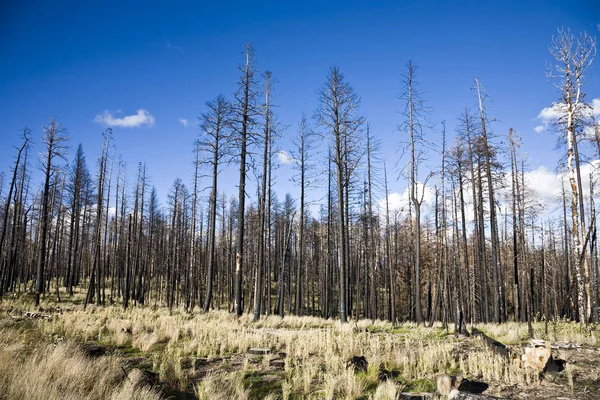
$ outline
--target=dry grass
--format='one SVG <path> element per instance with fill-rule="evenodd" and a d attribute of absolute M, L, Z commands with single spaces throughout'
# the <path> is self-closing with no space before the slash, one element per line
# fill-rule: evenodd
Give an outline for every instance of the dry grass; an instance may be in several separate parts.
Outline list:
<path fill-rule="evenodd" d="M 479 341 L 470 339 L 468 352 L 456 352 L 461 343 L 438 325 L 428 328 L 409 323 L 394 327 L 389 322 L 364 320 L 341 325 L 338 321 L 309 317 L 267 317 L 254 324 L 249 314 L 239 317 L 223 311 L 188 314 L 182 311 L 139 307 L 126 310 L 115 306 L 100 308 L 89 306 L 86 312 L 78 305 L 48 321 L 35 321 L 43 336 L 85 342 L 91 341 L 126 347 L 151 359 L 153 370 L 159 373 L 161 381 L 181 390 L 191 390 L 200 399 L 297 398 L 354 399 L 359 398 L 394 399 L 400 391 L 432 391 L 436 376 L 441 373 L 460 374 L 490 383 L 531 385 L 536 379 L 533 372 L 525 369 L 519 362 L 512 363 L 492 353 Z M 543 323 L 535 323 L 536 336 L 553 341 L 562 340 L 598 345 L 596 327 L 583 331 L 575 324 L 564 321 L 549 324 L 549 333 L 545 336 Z M 522 343 L 527 335 L 527 325 L 508 323 L 501 325 L 490 324 L 477 327 L 503 343 Z M 257 385 L 253 379 L 262 372 L 269 370 L 269 363 L 279 353 L 284 353 L 285 367 L 283 371 L 272 371 L 278 379 L 275 385 Z M 126 390 L 127 386 L 120 381 L 111 358 L 102 358 L 103 368 L 108 386 Z M 369 362 L 367 373 L 357 373 L 347 367 L 347 360 L 354 355 L 364 355 Z M 193 368 L 185 367 L 185 360 L 199 358 L 216 367 L 199 376 Z M 251 364 L 246 352 L 252 347 L 271 348 L 272 353 Z M 399 379 L 380 383 L 378 376 L 382 369 L 396 373 Z M 44 354 L 52 358 L 57 349 L 46 348 Z M 89 398 L 117 398 L 111 393 Z M 3 379 L 10 367 L 0 370 Z M 239 361 L 229 366 L 234 358 Z"/>
<path fill-rule="evenodd" d="M 2 330 L 0 334 L 0 392 L 0 398 L 13 399 L 47 400 L 104 399 L 118 400 L 139 399 L 161 399 L 154 390 L 136 384 L 125 376 L 118 359 L 114 357 L 101 357 L 94 359 L 87 358 L 78 346 L 69 342 L 57 344 L 43 344 L 36 347 L 25 346 L 14 331 Z"/>
<path fill-rule="evenodd" d="M 545 323 L 542 321 L 533 322 L 534 338 L 555 342 L 568 342 L 593 346 L 600 346 L 600 333 L 598 325 L 590 324 L 585 330 L 581 325 L 565 319 L 556 319 L 548 322 L 548 334 L 545 333 Z M 507 322 L 502 324 L 484 324 L 476 326 L 490 336 L 503 343 L 508 344 L 517 344 L 526 341 L 528 337 L 528 328 L 526 323 Z"/>

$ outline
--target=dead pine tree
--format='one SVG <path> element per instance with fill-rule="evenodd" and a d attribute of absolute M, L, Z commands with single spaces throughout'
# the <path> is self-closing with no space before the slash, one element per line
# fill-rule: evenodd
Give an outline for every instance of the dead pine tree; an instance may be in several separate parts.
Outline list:
<path fill-rule="evenodd" d="M 314 145 L 314 134 L 310 126 L 306 115 L 302 112 L 299 128 L 299 132 L 298 137 L 294 139 L 295 150 L 293 153 L 293 165 L 297 175 L 293 179 L 300 189 L 299 230 L 298 234 L 299 238 L 298 253 L 298 258 L 296 268 L 295 314 L 299 315 L 303 312 L 302 295 L 302 272 L 305 268 L 305 237 L 306 219 L 305 215 L 306 205 L 306 192 L 312 187 L 314 169 L 309 157 Z"/>
<path fill-rule="evenodd" d="M 585 94 L 583 88 L 586 74 L 591 66 L 596 53 L 596 40 L 585 32 L 577 37 L 568 30 L 560 29 L 552 39 L 550 47 L 550 52 L 557 62 L 553 70 L 549 71 L 548 76 L 559 81 L 555 85 L 560 94 L 559 99 L 552 107 L 560 113 L 558 121 L 558 126 L 566 131 L 567 155 L 567 165 L 571 190 L 571 208 L 573 253 L 573 264 L 577 286 L 577 304 L 579 321 L 583 327 L 587 327 L 587 321 L 590 315 L 590 302 L 586 292 L 590 293 L 587 273 L 582 268 L 582 262 L 585 258 L 585 247 L 582 242 L 582 238 L 585 234 L 580 227 L 580 219 L 584 222 L 580 196 L 581 192 L 579 161 L 579 155 L 577 149 L 577 142 L 576 129 L 583 119 L 583 112 L 587 106 L 584 102 Z"/>
<path fill-rule="evenodd" d="M 387 173 L 387 168 L 385 160 L 383 162 L 384 173 L 385 207 L 385 214 L 386 220 L 385 231 L 385 247 L 386 261 L 388 272 L 388 289 L 389 293 L 388 298 L 388 319 L 392 324 L 396 324 L 396 315 L 395 310 L 396 306 L 395 295 L 395 280 L 394 265 L 392 261 L 391 255 L 390 232 L 389 203 L 389 195 Z"/>
<path fill-rule="evenodd" d="M 346 210 L 349 205 L 346 196 L 351 174 L 358 165 L 361 155 L 355 154 L 359 148 L 359 131 L 365 121 L 358 113 L 360 98 L 346 80 L 338 67 L 331 67 L 324 85 L 318 92 L 319 104 L 315 112 L 315 118 L 324 131 L 323 135 L 332 140 L 334 153 L 332 158 L 336 168 L 336 176 L 338 209 L 339 271 L 340 291 L 339 295 L 340 305 L 340 322 L 346 323 L 349 310 L 348 293 L 348 270 L 349 262 L 348 229 L 346 217 Z"/>
<path fill-rule="evenodd" d="M 243 312 L 243 274 L 245 266 L 244 261 L 245 207 L 247 167 L 248 145 L 253 135 L 252 130 L 255 123 L 254 119 L 258 112 L 256 102 L 256 84 L 255 80 L 256 68 L 254 62 L 253 50 L 250 44 L 246 44 L 245 62 L 240 68 L 242 74 L 238 83 L 238 89 L 235 94 L 234 111 L 234 123 L 239 160 L 239 185 L 236 245 L 235 271 L 234 307 L 236 315 L 241 316 Z"/>
<path fill-rule="evenodd" d="M 206 285 L 206 292 L 202 311 L 206 312 L 210 309 L 213 296 L 213 286 L 216 267 L 216 229 L 217 207 L 218 180 L 219 168 L 224 158 L 228 156 L 229 152 L 229 145 L 228 140 L 230 132 L 232 105 L 221 95 L 206 104 L 208 110 L 201 115 L 200 122 L 201 136 L 196 142 L 196 146 L 205 159 L 211 170 L 211 176 L 212 184 L 210 189 L 208 239 L 209 243 L 208 256 L 208 271 Z M 195 205 L 193 202 L 192 223 L 194 223 L 195 217 Z"/>
<path fill-rule="evenodd" d="M 26 152 L 29 145 L 31 132 L 27 127 L 22 131 L 23 141 L 22 146 L 17 148 L 17 155 L 13 169 L 13 173 L 10 185 L 9 190 L 3 210 L 4 213 L 3 218 L 2 230 L 0 234 L 0 267 L 2 267 L 6 264 L 3 261 L 3 249 L 8 227 L 9 210 L 15 188 L 17 182 L 17 178 L 20 168 L 21 159 L 24 152 Z M 7 272 L 4 267 L 0 271 L 0 301 L 4 291 L 4 283 Z M 13 220 L 13 225 L 16 223 Z"/>
<path fill-rule="evenodd" d="M 254 309 L 253 320 L 255 322 L 259 320 L 262 309 L 263 287 L 264 285 L 263 280 L 265 265 L 265 234 L 267 229 L 266 224 L 266 210 L 269 161 L 271 137 L 273 126 L 273 119 L 271 105 L 272 75 L 270 71 L 266 71 L 264 75 L 265 77 L 265 102 L 263 107 L 264 117 L 263 142 L 264 142 L 263 157 L 263 169 L 261 177 L 259 204 L 258 261 L 256 273 L 255 284 Z"/>
<path fill-rule="evenodd" d="M 433 173 L 429 173 L 419 188 L 419 167 L 424 158 L 424 148 L 426 144 L 422 131 L 427 127 L 425 116 L 427 109 L 419 87 L 416 74 L 417 68 L 410 59 L 406 65 L 406 72 L 402 78 L 402 92 L 399 99 L 404 103 L 404 109 L 402 113 L 405 119 L 398 129 L 408 134 L 408 149 L 410 157 L 406 172 L 409 183 L 410 203 L 414 210 L 415 238 L 413 269 L 414 282 L 413 287 L 414 309 L 415 321 L 419 324 L 423 322 L 421 302 L 421 209 L 423 201 L 427 182 Z"/>
<path fill-rule="evenodd" d="M 480 120 L 480 133 L 481 145 L 483 152 L 483 157 L 485 173 L 487 184 L 490 219 L 491 243 L 491 262 L 492 274 L 493 296 L 493 309 L 494 321 L 500 324 L 504 319 L 504 311 L 502 306 L 504 293 L 504 285 L 501 278 L 501 263 L 500 258 L 498 228 L 495 194 L 494 180 L 492 172 L 493 152 L 489 140 L 489 123 L 486 111 L 485 102 L 485 96 L 478 78 L 474 78 L 475 86 L 474 88 L 477 94 L 477 101 Z"/>
<path fill-rule="evenodd" d="M 64 159 L 66 151 L 65 141 L 67 140 L 65 132 L 59 123 L 53 118 L 51 118 L 48 125 L 43 127 L 43 142 L 45 146 L 41 168 L 44 175 L 44 183 L 42 195 L 40 223 L 39 248 L 36 281 L 36 290 L 34 303 L 36 307 L 40 305 L 40 297 L 44 292 L 44 275 L 46 267 L 48 232 L 50 225 L 50 199 L 51 181 L 57 170 L 56 159 Z"/>
<path fill-rule="evenodd" d="M 515 136 L 511 127 L 509 133 L 510 154 L 511 162 L 511 174 L 512 222 L 512 247 L 513 269 L 513 297 L 514 315 L 515 321 L 521 321 L 520 309 L 521 305 L 520 299 L 519 276 L 519 250 L 518 229 L 517 218 L 519 197 L 518 199 L 519 189 L 518 168 L 516 150 L 520 145 L 519 141 Z"/>
<path fill-rule="evenodd" d="M 102 271 L 101 267 L 102 227 L 102 213 L 104 209 L 104 199 L 108 157 L 109 144 L 111 140 L 112 131 L 109 127 L 104 134 L 104 141 L 100 157 L 98 161 L 99 166 L 97 182 L 97 203 L 94 227 L 93 245 L 94 249 L 92 275 L 91 275 L 86 298 L 84 302 L 84 310 L 88 303 L 91 303 L 96 293 L 96 304 L 101 305 L 101 287 Z"/>

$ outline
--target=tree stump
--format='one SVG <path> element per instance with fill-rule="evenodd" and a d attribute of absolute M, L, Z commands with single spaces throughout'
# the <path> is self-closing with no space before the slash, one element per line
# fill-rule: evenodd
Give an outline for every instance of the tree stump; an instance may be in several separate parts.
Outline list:
<path fill-rule="evenodd" d="M 353 356 L 352 358 L 347 361 L 346 369 L 351 367 L 353 368 L 355 372 L 361 372 L 366 373 L 368 368 L 368 363 L 365 357 L 363 356 Z"/>

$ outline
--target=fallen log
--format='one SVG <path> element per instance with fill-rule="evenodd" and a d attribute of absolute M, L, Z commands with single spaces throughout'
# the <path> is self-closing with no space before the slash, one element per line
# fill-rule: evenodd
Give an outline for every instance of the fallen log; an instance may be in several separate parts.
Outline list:
<path fill-rule="evenodd" d="M 270 353 L 272 349 L 268 348 L 250 348 L 248 351 L 249 354 L 256 355 L 265 355 Z"/>
<path fill-rule="evenodd" d="M 550 342 L 550 348 L 554 350 L 566 350 L 579 349 L 582 347 L 580 344 L 568 342 Z M 529 342 L 534 347 L 542 346 L 547 347 L 549 343 L 544 340 L 538 339 L 534 339 Z"/>
<path fill-rule="evenodd" d="M 510 355 L 509 350 L 507 346 L 486 335 L 474 327 L 472 329 L 472 335 L 475 335 L 481 337 L 486 345 L 491 351 L 500 356 L 510 361 Z"/>
<path fill-rule="evenodd" d="M 41 314 L 34 312 L 30 312 L 28 311 L 23 314 L 24 317 L 29 318 L 38 318 L 42 319 L 51 320 L 52 318 L 52 316 L 51 315 Z"/>
<path fill-rule="evenodd" d="M 432 393 L 422 392 L 404 392 L 400 393 L 400 399 L 407 400 L 428 400 L 433 398 Z"/>

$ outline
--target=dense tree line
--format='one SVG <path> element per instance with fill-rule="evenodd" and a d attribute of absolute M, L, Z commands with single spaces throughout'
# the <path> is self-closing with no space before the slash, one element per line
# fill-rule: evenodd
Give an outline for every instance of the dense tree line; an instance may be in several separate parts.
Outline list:
<path fill-rule="evenodd" d="M 360 98 L 339 68 L 332 66 L 318 91 L 314 111 L 299 118 L 292 155 L 300 199 L 276 192 L 274 157 L 283 129 L 278 121 L 271 94 L 276 81 L 270 71 L 259 76 L 251 46 L 247 45 L 237 89 L 230 100 L 221 94 L 207 104 L 198 121 L 199 133 L 193 144 L 193 179 L 188 183 L 176 178 L 164 206 L 160 207 L 156 190 L 149 186 L 147 166 L 140 162 L 135 176 L 126 176 L 127 165 L 116 155 L 116 144 L 110 129 L 104 131 L 101 153 L 92 172 L 80 144 L 67 164 L 66 134 L 54 118 L 42 130 L 45 150 L 38 163 L 30 158 L 32 131 L 24 129 L 11 171 L 0 176 L 0 296 L 33 292 L 36 306 L 44 295 L 73 296 L 75 290 L 85 294 L 85 304 L 162 305 L 204 310 L 223 308 L 239 314 L 253 312 L 255 321 L 268 314 L 316 315 L 321 317 L 409 320 L 430 324 L 435 321 L 454 322 L 459 330 L 468 322 L 570 318 L 585 324 L 599 321 L 598 264 L 593 175 L 588 188 L 583 187 L 582 163 L 600 152 L 600 128 L 585 97 L 585 77 L 595 55 L 595 39 L 559 29 L 550 49 L 558 64 L 551 73 L 560 95 L 552 107 L 560 116 L 555 123 L 567 155 L 559 167 L 568 181 L 563 184 L 561 213 L 541 214 L 534 192 L 525 178 L 527 160 L 519 151 L 520 139 L 514 131 L 496 132 L 487 111 L 488 99 L 481 82 L 474 78 L 473 106 L 463 109 L 452 143 L 444 123 L 435 124 L 418 80 L 418 67 L 410 60 L 402 76 L 398 105 L 402 111 L 394 141 L 404 151 L 396 172 L 408 182 L 407 201 L 403 209 L 390 209 L 388 185 L 393 174 L 380 156 L 380 142 L 361 112 Z M 233 198 L 220 191 L 219 172 L 231 166 L 239 167 L 239 194 Z M 325 194 L 320 205 L 310 204 L 306 193 L 317 188 Z M 41 187 L 31 181 L 32 167 L 44 173 Z M 207 201 L 202 203 L 200 187 L 209 186 Z M 424 207 L 428 193 L 430 208 Z"/>

